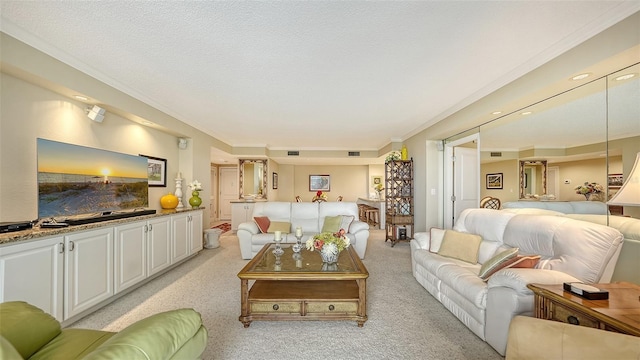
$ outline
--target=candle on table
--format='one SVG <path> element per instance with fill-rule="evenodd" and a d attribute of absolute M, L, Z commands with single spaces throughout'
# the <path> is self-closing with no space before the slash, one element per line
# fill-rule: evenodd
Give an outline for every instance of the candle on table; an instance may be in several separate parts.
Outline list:
<path fill-rule="evenodd" d="M 302 261 L 303 260 L 299 259 L 297 260 L 296 261 L 296 267 L 298 268 L 302 268 Z"/>
<path fill-rule="evenodd" d="M 295 233 L 298 237 L 302 236 L 302 229 L 301 227 L 297 227 L 296 229 L 296 233 Z"/>
<path fill-rule="evenodd" d="M 276 241 L 282 240 L 281 239 L 281 231 L 275 231 L 275 232 L 274 236 Z"/>

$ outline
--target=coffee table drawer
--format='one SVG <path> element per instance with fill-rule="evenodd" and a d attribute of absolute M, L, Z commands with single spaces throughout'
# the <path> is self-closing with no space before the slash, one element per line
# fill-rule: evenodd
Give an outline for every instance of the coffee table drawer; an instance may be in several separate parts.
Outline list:
<path fill-rule="evenodd" d="M 301 314 L 301 302 L 251 302 L 251 313 L 294 313 Z"/>
<path fill-rule="evenodd" d="M 578 325 L 595 328 L 599 328 L 599 322 L 598 320 L 583 314 L 574 310 L 560 305 L 554 302 L 553 306 L 553 310 L 551 320 L 558 321 L 575 325 Z"/>
<path fill-rule="evenodd" d="M 306 312 L 309 313 L 356 313 L 358 308 L 358 302 L 307 302 L 306 307 Z"/>

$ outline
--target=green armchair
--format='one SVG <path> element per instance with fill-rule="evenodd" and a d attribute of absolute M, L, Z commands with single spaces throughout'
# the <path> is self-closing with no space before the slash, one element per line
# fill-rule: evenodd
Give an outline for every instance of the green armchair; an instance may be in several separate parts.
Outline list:
<path fill-rule="evenodd" d="M 200 314 L 192 309 L 179 309 L 156 314 L 135 323 L 117 333 L 97 330 L 68 328 L 61 329 L 60 323 L 51 316 L 40 309 L 25 302 L 15 301 L 0 304 L 0 358 L 8 360 L 19 359 L 62 359 L 66 360 L 77 359 L 89 360 L 102 359 L 125 359 L 130 360 L 145 359 L 199 359 L 207 344 L 207 329 L 203 326 Z"/>

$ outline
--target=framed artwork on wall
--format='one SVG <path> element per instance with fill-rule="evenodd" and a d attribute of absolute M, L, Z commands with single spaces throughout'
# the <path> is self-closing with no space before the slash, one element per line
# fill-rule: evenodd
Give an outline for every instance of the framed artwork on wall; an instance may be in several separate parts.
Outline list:
<path fill-rule="evenodd" d="M 148 176 L 148 187 L 167 187 L 167 160 L 165 159 L 154 157 L 149 156 L 140 154 L 142 156 L 147 158 L 148 166 L 147 170 Z"/>
<path fill-rule="evenodd" d="M 278 174 L 274 172 L 272 174 L 272 189 L 278 189 Z"/>
<path fill-rule="evenodd" d="M 490 174 L 486 174 L 486 189 L 503 189 L 503 173 L 494 173 Z"/>
<path fill-rule="evenodd" d="M 309 175 L 309 191 L 330 191 L 330 175 Z"/>
<path fill-rule="evenodd" d="M 608 174 L 608 187 L 611 189 L 618 189 L 622 186 L 623 182 L 623 174 Z"/>

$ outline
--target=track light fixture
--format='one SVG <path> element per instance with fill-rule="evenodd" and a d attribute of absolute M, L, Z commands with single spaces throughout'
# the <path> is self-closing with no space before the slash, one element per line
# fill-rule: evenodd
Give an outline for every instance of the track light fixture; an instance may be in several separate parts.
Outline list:
<path fill-rule="evenodd" d="M 97 105 L 95 105 L 91 107 L 86 109 L 88 118 L 89 118 L 94 121 L 98 122 L 102 122 L 104 118 L 105 110 Z"/>

